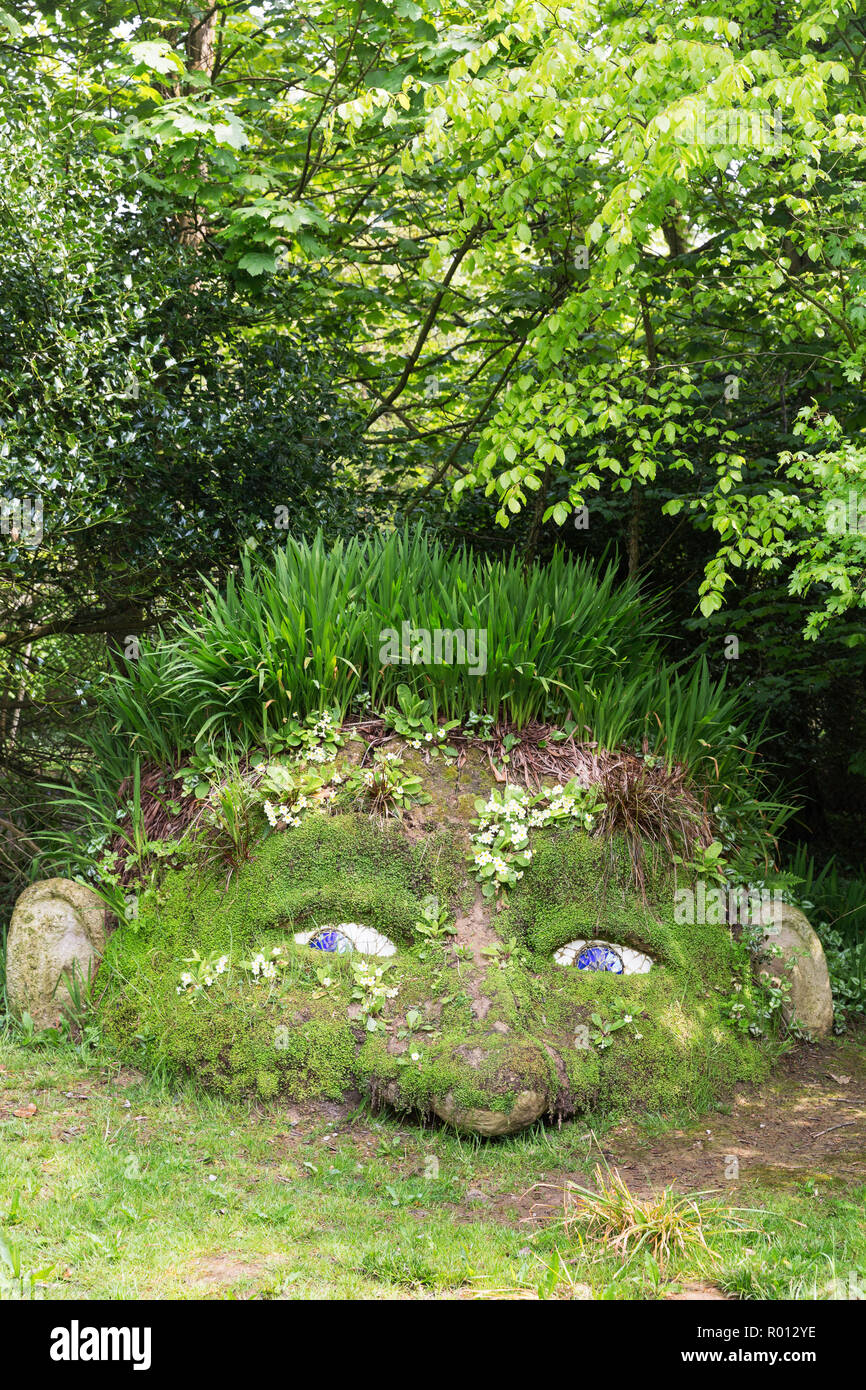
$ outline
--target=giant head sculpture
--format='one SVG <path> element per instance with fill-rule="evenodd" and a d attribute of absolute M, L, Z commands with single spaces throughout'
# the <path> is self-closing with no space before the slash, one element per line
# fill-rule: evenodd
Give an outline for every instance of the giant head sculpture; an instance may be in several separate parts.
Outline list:
<path fill-rule="evenodd" d="M 254 775 L 252 829 L 246 857 L 232 865 L 199 855 L 176 857 L 111 936 L 97 983 L 102 1023 L 117 1047 L 132 1060 L 187 1071 L 226 1095 L 254 1095 L 273 1102 L 365 1094 L 375 1103 L 491 1136 L 510 1133 L 545 1117 L 705 1103 L 729 1093 L 732 1082 L 762 1074 L 767 1061 L 748 1028 L 752 983 L 748 954 L 723 922 L 677 921 L 675 865 L 656 857 L 636 884 L 624 842 L 598 834 L 598 792 L 580 780 L 528 786 L 474 748 L 452 760 L 396 738 L 374 750 L 359 736 L 348 740 L 323 764 L 265 766 Z"/>

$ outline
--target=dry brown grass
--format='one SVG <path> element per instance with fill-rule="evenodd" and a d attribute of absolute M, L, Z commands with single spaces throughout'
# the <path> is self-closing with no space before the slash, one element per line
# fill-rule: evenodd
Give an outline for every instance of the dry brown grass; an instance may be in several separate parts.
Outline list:
<path fill-rule="evenodd" d="M 662 1272 L 673 1256 L 698 1251 L 714 1261 L 718 1258 L 707 1242 L 708 1229 L 725 1224 L 735 1224 L 729 1208 L 702 1201 L 711 1194 L 703 1192 L 684 1196 L 669 1188 L 645 1199 L 632 1193 L 619 1173 L 599 1166 L 595 1170 L 596 1191 L 571 1182 L 566 1185 L 564 1200 L 564 1227 L 571 1236 L 578 1233 L 603 1245 L 606 1253 L 614 1252 L 626 1261 L 645 1250 L 649 1252 Z"/>

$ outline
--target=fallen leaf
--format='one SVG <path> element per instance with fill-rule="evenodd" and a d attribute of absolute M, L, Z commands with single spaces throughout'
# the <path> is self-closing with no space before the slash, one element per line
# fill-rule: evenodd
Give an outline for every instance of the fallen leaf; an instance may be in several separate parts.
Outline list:
<path fill-rule="evenodd" d="M 847 1075 L 838 1075 L 828 1072 L 827 1075 L 836 1082 L 841 1085 L 850 1085 L 851 1077 Z"/>
<path fill-rule="evenodd" d="M 12 1111 L 13 1115 L 18 1118 L 32 1118 L 37 1112 L 37 1106 L 31 1102 L 24 1108 Z"/>

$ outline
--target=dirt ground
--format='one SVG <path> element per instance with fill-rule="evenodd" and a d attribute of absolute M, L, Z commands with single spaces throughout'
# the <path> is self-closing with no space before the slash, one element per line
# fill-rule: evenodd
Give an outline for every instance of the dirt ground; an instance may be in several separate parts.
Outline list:
<path fill-rule="evenodd" d="M 587 1158 L 605 1162 L 620 1172 L 633 1193 L 643 1196 L 668 1186 L 685 1193 L 712 1190 L 729 1197 L 754 1185 L 791 1188 L 808 1180 L 866 1183 L 866 1058 L 861 1041 L 857 1043 L 799 1044 L 780 1062 L 773 1077 L 761 1086 L 738 1086 L 727 1108 L 711 1112 L 681 1128 L 666 1128 L 663 1119 L 625 1122 L 606 1134 L 600 1144 L 591 1130 L 586 1133 Z M 569 1180 L 586 1184 L 581 1173 L 545 1174 L 544 1184 L 523 1194 L 518 1203 L 520 1217 L 530 1224 L 541 1223 L 562 1211 L 562 1189 Z M 503 1197 L 499 1205 L 503 1216 L 516 1214 L 514 1198 Z"/>

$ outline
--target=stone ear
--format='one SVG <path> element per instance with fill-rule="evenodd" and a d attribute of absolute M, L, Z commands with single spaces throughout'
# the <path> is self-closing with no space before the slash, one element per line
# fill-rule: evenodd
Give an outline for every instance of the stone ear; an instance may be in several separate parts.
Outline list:
<path fill-rule="evenodd" d="M 19 897 L 13 911 L 8 935 L 6 964 L 7 992 L 12 1011 L 17 1016 L 28 1013 L 37 1029 L 55 1027 L 71 1002 L 65 976 L 73 974 L 87 982 L 95 973 L 105 947 L 105 910 L 103 900 L 87 886 L 61 877 L 32 883 Z"/>

